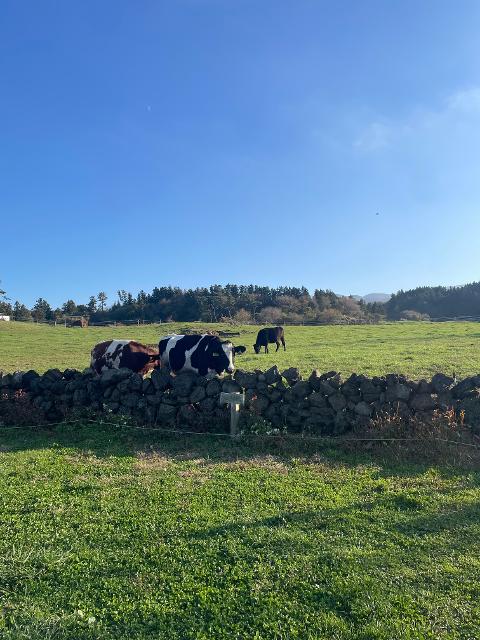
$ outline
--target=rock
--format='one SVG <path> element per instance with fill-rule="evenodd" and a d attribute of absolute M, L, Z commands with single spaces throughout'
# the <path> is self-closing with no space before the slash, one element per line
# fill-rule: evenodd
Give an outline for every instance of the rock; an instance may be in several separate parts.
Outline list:
<path fill-rule="evenodd" d="M 151 375 L 151 380 L 154 387 L 157 391 L 163 391 L 171 386 L 172 380 L 170 373 L 167 369 L 163 368 L 159 368 L 154 370 Z"/>
<path fill-rule="evenodd" d="M 140 394 L 135 392 L 131 392 L 124 394 L 120 399 L 121 404 L 129 408 L 133 408 L 137 407 L 140 398 Z"/>
<path fill-rule="evenodd" d="M 312 390 L 309 382 L 305 381 L 299 381 L 292 387 L 292 391 L 295 396 L 301 399 L 305 398 L 310 395 Z"/>
<path fill-rule="evenodd" d="M 385 402 L 392 402 L 397 400 L 404 401 L 408 401 L 410 394 L 410 390 L 408 386 L 404 384 L 400 383 L 395 383 L 392 385 L 387 387 L 385 394 Z"/>
<path fill-rule="evenodd" d="M 358 402 L 355 406 L 354 410 L 357 415 L 365 417 L 369 417 L 372 413 L 373 410 L 371 405 L 368 404 L 364 401 Z"/>
<path fill-rule="evenodd" d="M 156 392 L 158 393 L 146 395 L 146 399 L 148 404 L 154 406 L 158 406 L 162 402 L 163 394 L 162 392 Z"/>
<path fill-rule="evenodd" d="M 239 369 L 235 373 L 235 381 L 244 389 L 251 389 L 256 388 L 257 382 L 257 374 L 251 372 L 247 372 Z"/>
<path fill-rule="evenodd" d="M 327 405 L 327 401 L 326 399 L 321 393 L 317 392 L 313 392 L 308 398 L 309 402 L 312 407 L 326 407 Z"/>
<path fill-rule="evenodd" d="M 108 403 L 104 403 L 104 407 L 106 410 L 114 413 L 117 412 L 120 406 L 118 402 L 106 402 Z"/>
<path fill-rule="evenodd" d="M 178 411 L 177 416 L 177 422 L 186 424 L 185 423 L 191 426 L 196 424 L 198 419 L 198 414 L 194 407 L 190 404 L 182 406 Z"/>
<path fill-rule="evenodd" d="M 413 410 L 418 411 L 427 411 L 433 409 L 435 409 L 438 405 L 437 399 L 431 394 L 417 394 L 413 396 L 410 402 L 410 406 Z"/>
<path fill-rule="evenodd" d="M 418 383 L 416 391 L 419 393 L 424 394 L 428 394 L 432 393 L 433 389 L 430 383 L 429 384 L 426 380 L 422 379 Z"/>
<path fill-rule="evenodd" d="M 268 398 L 263 395 L 259 394 L 250 399 L 249 406 L 252 411 L 258 414 L 262 414 L 268 407 L 270 403 Z"/>
<path fill-rule="evenodd" d="M 191 372 L 185 372 L 177 375 L 173 378 L 172 383 L 172 388 L 176 396 L 188 397 L 192 390 L 195 385 L 196 379 L 196 375 Z"/>
<path fill-rule="evenodd" d="M 120 369 L 109 369 L 105 371 L 101 374 L 99 379 L 101 386 L 105 388 L 111 385 L 115 385 L 131 376 L 131 370 L 124 368 Z"/>
<path fill-rule="evenodd" d="M 443 374 L 444 373 L 438 373 L 433 376 L 431 382 L 431 386 L 432 384 L 433 389 L 437 394 L 442 393 L 449 390 L 453 386 L 455 382 L 454 378 Z"/>
<path fill-rule="evenodd" d="M 5 374 L 7 375 L 3 375 L 0 381 L 0 386 L 3 388 L 10 388 L 11 383 L 12 379 L 12 374 Z"/>
<path fill-rule="evenodd" d="M 276 403 L 280 401 L 283 397 L 283 396 L 282 392 L 274 388 L 273 389 L 269 389 L 267 396 L 269 399 L 271 403 Z"/>
<path fill-rule="evenodd" d="M 173 423 L 174 423 L 177 411 L 177 407 L 163 403 L 159 405 L 157 412 L 157 418 L 158 422 L 171 425 Z"/>
<path fill-rule="evenodd" d="M 341 411 L 346 407 L 347 403 L 345 398 L 341 393 L 337 393 L 328 397 L 328 401 L 331 407 L 337 412 Z"/>
<path fill-rule="evenodd" d="M 131 388 L 130 387 L 130 382 L 129 378 L 127 378 L 122 380 L 118 383 L 117 388 L 121 394 L 124 394 L 130 392 Z"/>
<path fill-rule="evenodd" d="M 199 402 L 199 406 L 202 411 L 202 412 L 209 413 L 213 412 L 216 407 L 216 403 L 217 404 L 215 399 L 210 397 L 208 397 L 203 400 Z"/>
<path fill-rule="evenodd" d="M 335 371 L 330 371 L 321 375 L 320 378 L 321 380 L 326 381 L 336 377 L 340 375 Z"/>
<path fill-rule="evenodd" d="M 17 371 L 12 374 L 10 387 L 13 389 L 17 390 L 22 388 L 22 383 L 24 372 L 20 371 Z"/>
<path fill-rule="evenodd" d="M 192 404 L 198 403 L 206 397 L 206 393 L 205 389 L 201 386 L 200 386 L 195 387 L 195 388 L 191 394 L 189 399 Z"/>
<path fill-rule="evenodd" d="M 69 381 L 71 380 L 79 374 L 77 370 L 69 368 L 68 368 L 66 369 L 65 369 L 62 375 L 63 379 Z"/>
<path fill-rule="evenodd" d="M 310 375 L 308 379 L 308 381 L 310 384 L 313 390 L 317 391 L 318 389 L 319 382 L 321 381 L 321 374 L 319 370 L 318 369 L 314 369 Z"/>
<path fill-rule="evenodd" d="M 301 380 L 301 375 L 299 369 L 295 367 L 291 367 L 284 370 L 281 375 L 287 382 L 291 386 L 295 385 L 299 381 Z"/>
<path fill-rule="evenodd" d="M 53 382 L 62 379 L 62 374 L 59 369 L 53 368 L 55 369 L 50 369 L 45 372 L 42 377 L 42 378 L 51 380 Z"/>
<path fill-rule="evenodd" d="M 266 384 L 268 385 L 272 385 L 280 381 L 281 381 L 281 375 L 277 366 L 275 365 L 274 365 L 266 371 L 264 375 Z"/>
<path fill-rule="evenodd" d="M 350 429 L 350 425 L 346 417 L 345 413 L 339 412 L 335 415 L 333 427 L 332 434 L 336 436 L 341 435 L 345 433 Z"/>
<path fill-rule="evenodd" d="M 355 384 L 350 381 L 346 381 L 342 387 L 342 394 L 344 395 L 353 401 L 360 401 L 361 399 L 359 387 Z"/>
<path fill-rule="evenodd" d="M 144 378 L 142 382 L 141 392 L 145 395 L 152 393 L 154 393 L 155 389 L 152 382 L 150 378 Z"/>
<path fill-rule="evenodd" d="M 140 392 L 142 388 L 143 383 L 143 379 L 141 375 L 137 373 L 135 373 L 129 377 L 129 387 L 131 391 L 136 391 Z"/>
<path fill-rule="evenodd" d="M 329 396 L 335 393 L 337 389 L 333 386 L 327 382 L 326 382 L 322 380 L 318 382 L 318 388 L 317 390 L 322 394 L 326 396 Z"/>
<path fill-rule="evenodd" d="M 74 392 L 73 397 L 73 404 L 76 406 L 81 406 L 85 404 L 87 399 L 87 395 L 85 390 L 83 389 L 79 389 Z"/>
<path fill-rule="evenodd" d="M 155 424 L 156 420 L 156 414 L 157 414 L 155 406 L 146 406 L 144 415 L 146 424 Z"/>
<path fill-rule="evenodd" d="M 222 391 L 227 392 L 225 393 L 240 392 L 242 391 L 242 387 L 235 381 L 230 379 L 231 380 L 226 380 L 222 382 Z"/>
<path fill-rule="evenodd" d="M 468 396 L 468 393 L 477 386 L 476 380 L 473 376 L 464 379 L 457 384 L 451 389 L 452 395 L 456 398 L 462 399 Z"/>
<path fill-rule="evenodd" d="M 222 389 L 222 385 L 218 379 L 211 379 L 207 384 L 205 391 L 206 391 L 206 395 L 210 397 L 214 396 L 219 395 Z"/>
<path fill-rule="evenodd" d="M 367 380 L 360 385 L 360 392 L 364 401 L 368 403 L 376 401 L 380 398 L 381 390 L 379 387 L 374 385 L 373 382 Z"/>

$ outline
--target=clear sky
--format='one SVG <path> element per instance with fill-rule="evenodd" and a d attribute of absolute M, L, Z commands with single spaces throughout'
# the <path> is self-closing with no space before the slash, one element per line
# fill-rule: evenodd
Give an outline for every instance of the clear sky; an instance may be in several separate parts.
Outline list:
<path fill-rule="evenodd" d="M 9 296 L 30 305 L 40 295 L 56 306 L 71 296 L 79 303 L 103 289 L 113 299 L 118 288 L 149 291 L 156 285 L 200 286 L 218 283 L 292 284 L 347 293 L 388 292 L 424 284 L 457 284 L 480 279 L 480 1 L 367 0 L 363 1 L 277 0 L 1 0 L 0 11 L 0 279 Z"/>

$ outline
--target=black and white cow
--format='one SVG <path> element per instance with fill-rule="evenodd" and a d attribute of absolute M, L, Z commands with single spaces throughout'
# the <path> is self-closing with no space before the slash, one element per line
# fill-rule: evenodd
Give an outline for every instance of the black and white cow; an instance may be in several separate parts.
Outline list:
<path fill-rule="evenodd" d="M 144 375 L 158 363 L 159 356 L 157 350 L 152 347 L 147 346 L 132 340 L 110 340 L 98 344 L 94 346 L 91 352 L 91 367 L 98 375 L 109 369 L 127 368 Z"/>
<path fill-rule="evenodd" d="M 282 343 L 285 352 L 286 348 L 283 326 L 278 326 L 276 327 L 264 328 L 259 330 L 254 348 L 256 354 L 259 353 L 262 346 L 265 348 L 265 353 L 268 353 L 268 344 L 276 344 L 276 352 Z"/>
<path fill-rule="evenodd" d="M 163 337 L 159 343 L 159 354 L 161 365 L 169 367 L 174 374 L 183 371 L 193 371 L 201 375 L 214 374 L 220 374 L 224 372 L 232 373 L 235 369 L 235 355 L 247 351 L 244 346 L 235 346 L 229 341 L 222 341 L 216 336 L 204 334 L 200 335 L 172 335 Z"/>

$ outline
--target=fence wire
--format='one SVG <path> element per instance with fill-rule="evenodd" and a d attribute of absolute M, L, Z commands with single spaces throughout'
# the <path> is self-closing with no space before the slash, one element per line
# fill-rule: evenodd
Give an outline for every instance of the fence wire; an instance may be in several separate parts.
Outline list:
<path fill-rule="evenodd" d="M 473 433 L 473 437 L 479 440 L 479 444 L 438 437 L 423 438 L 415 437 L 354 437 L 332 436 L 313 436 L 301 434 L 282 433 L 272 434 L 241 433 L 234 436 L 226 432 L 202 432 L 178 429 L 173 429 L 125 424 L 87 419 L 80 419 L 33 425 L 6 425 L 0 426 L 0 430 L 10 431 L 18 429 L 30 430 L 34 429 L 38 430 L 53 427 L 64 426 L 75 424 L 83 426 L 93 424 L 131 430 L 185 436 L 185 435 L 219 437 L 225 437 L 236 442 L 242 439 L 256 439 L 260 440 L 281 441 L 289 440 L 294 441 L 333 443 L 358 442 L 414 442 L 425 443 L 440 442 L 453 445 L 480 449 L 480 438 Z"/>

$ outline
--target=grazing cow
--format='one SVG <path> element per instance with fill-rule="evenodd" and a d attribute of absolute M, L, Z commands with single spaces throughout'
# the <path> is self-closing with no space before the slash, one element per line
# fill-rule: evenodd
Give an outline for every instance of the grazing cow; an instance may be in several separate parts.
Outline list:
<path fill-rule="evenodd" d="M 159 355 L 161 364 L 169 367 L 173 374 L 188 370 L 203 375 L 227 372 L 232 373 L 235 368 L 234 362 L 236 353 L 245 353 L 246 349 L 243 345 L 235 347 L 230 341 L 221 341 L 219 337 L 206 334 L 200 335 L 173 335 L 162 338 L 159 343 Z"/>
<path fill-rule="evenodd" d="M 91 367 L 98 375 L 109 369 L 128 368 L 139 373 L 143 376 L 158 363 L 159 355 L 156 349 L 132 340 L 110 340 L 98 344 L 91 350 Z"/>
<path fill-rule="evenodd" d="M 283 346 L 285 352 L 286 348 L 284 336 L 284 331 L 283 327 L 277 326 L 278 327 L 263 328 L 258 332 L 256 342 L 254 346 L 255 353 L 258 354 L 262 345 L 265 349 L 265 353 L 268 353 L 268 343 L 276 343 L 276 353 L 280 346 L 280 342 Z"/>

